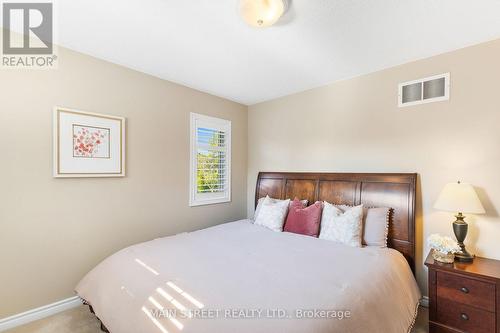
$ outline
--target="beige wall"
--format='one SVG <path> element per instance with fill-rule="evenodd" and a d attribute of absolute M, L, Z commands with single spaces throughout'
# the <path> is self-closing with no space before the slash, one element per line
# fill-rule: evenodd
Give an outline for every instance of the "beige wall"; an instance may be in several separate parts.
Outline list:
<path fill-rule="evenodd" d="M 0 167 L 0 318 L 72 296 L 72 288 L 85 273 L 106 256 L 130 244 L 237 219 L 252 211 L 256 176 L 258 171 L 416 172 L 420 174 L 418 204 L 418 281 L 425 289 L 425 271 L 421 264 L 426 248 L 422 239 L 435 232 L 451 235 L 451 214 L 437 212 L 431 207 L 444 183 L 461 179 L 476 186 L 488 213 L 483 216 L 470 216 L 471 230 L 468 240 L 471 249 L 478 254 L 500 259 L 500 250 L 497 244 L 500 233 L 500 129 L 500 105 L 497 100 L 500 71 L 500 40 L 499 40 L 252 106 L 248 110 L 248 165 L 247 160 L 247 107 L 61 48 L 58 70 L 38 71 L 0 71 L 0 140 L 2 149 Z M 54 105 L 127 117 L 127 177 L 119 179 L 52 179 L 52 109 Z M 232 203 L 192 208 L 188 208 L 189 152 L 189 112 L 198 112 L 232 120 L 233 132 L 232 173 Z M 397 83 L 404 81 L 450 71 L 452 84 L 450 101 L 401 109 L 397 109 Z"/>
<path fill-rule="evenodd" d="M 73 296 L 73 288 L 82 276 L 101 260 L 115 251 L 131 244 L 184 231 L 193 230 L 244 217 L 246 208 L 247 160 L 247 107 L 68 50 L 60 49 L 58 70 L 0 70 L 0 235 L 0 318 Z M 127 177 L 118 179 L 52 179 L 52 108 L 56 105 L 127 117 Z M 232 203 L 192 208 L 188 208 L 189 158 L 189 112 L 197 112 L 232 120 Z"/>
<path fill-rule="evenodd" d="M 433 203 L 445 183 L 460 179 L 475 185 L 488 214 L 482 216 L 469 216 L 470 230 L 468 241 L 471 250 L 479 255 L 500 259 L 500 219 L 498 215 L 500 208 L 500 105 L 499 101 L 500 55 L 500 40 L 491 42 L 359 77 L 253 106 L 249 107 L 249 143 L 248 214 L 252 215 L 256 175 L 260 171 L 390 172 L 419 172 L 417 236 L 417 278 L 422 289 L 426 295 L 426 271 L 422 265 L 423 257 L 428 251 L 424 241 L 430 233 L 453 235 L 451 226 L 452 214 L 434 211 Z M 451 101 L 404 108 L 397 108 L 397 83 L 451 71 Z"/>

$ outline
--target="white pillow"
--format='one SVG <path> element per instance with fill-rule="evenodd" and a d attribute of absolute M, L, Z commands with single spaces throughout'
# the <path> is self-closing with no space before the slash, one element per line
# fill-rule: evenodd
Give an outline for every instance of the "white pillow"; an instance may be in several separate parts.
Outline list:
<path fill-rule="evenodd" d="M 264 200 L 264 199 L 268 198 L 273 202 L 286 201 L 284 200 L 283 200 L 271 198 L 267 195 L 266 197 L 261 197 L 263 198 L 258 199 L 257 207 L 256 207 L 253 219 L 254 221 L 256 220 L 261 208 L 262 204 L 262 203 Z M 306 199 L 302 200 L 300 200 L 304 208 L 307 207 L 308 204 L 308 200 Z M 290 204 L 291 206 L 291 202 L 290 200 Z"/>
<path fill-rule="evenodd" d="M 339 208 L 325 201 L 322 214 L 321 227 L 319 238 L 343 243 L 344 244 L 355 247 L 362 247 L 362 229 L 363 209 L 363 205 L 352 207 L 347 207 L 345 211 L 343 211 Z"/>
<path fill-rule="evenodd" d="M 277 232 L 281 232 L 287 215 L 290 202 L 290 200 L 281 200 L 277 201 L 270 198 L 266 197 L 263 201 L 258 214 L 254 224 L 263 226 Z"/>

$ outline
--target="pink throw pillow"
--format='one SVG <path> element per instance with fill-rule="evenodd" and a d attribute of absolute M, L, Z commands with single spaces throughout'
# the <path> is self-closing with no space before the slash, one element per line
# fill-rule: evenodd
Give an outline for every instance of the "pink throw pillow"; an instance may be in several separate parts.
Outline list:
<path fill-rule="evenodd" d="M 319 232 L 320 228 L 320 223 L 322 212 L 322 203 L 319 201 L 308 207 L 304 208 L 301 202 L 296 198 L 292 203 L 287 217 L 284 229 L 285 232 L 289 232 L 311 236 L 318 237 Z"/>

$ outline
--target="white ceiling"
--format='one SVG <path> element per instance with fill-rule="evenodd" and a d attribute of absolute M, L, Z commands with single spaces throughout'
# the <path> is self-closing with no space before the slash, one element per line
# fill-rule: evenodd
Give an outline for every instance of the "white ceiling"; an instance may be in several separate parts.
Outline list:
<path fill-rule="evenodd" d="M 63 46 L 203 91 L 249 105 L 429 56 L 500 37 L 500 0 L 293 0 L 290 9 L 277 26 L 265 29 L 257 29 L 246 26 L 239 18 L 237 0 L 57 0 L 58 43 Z"/>

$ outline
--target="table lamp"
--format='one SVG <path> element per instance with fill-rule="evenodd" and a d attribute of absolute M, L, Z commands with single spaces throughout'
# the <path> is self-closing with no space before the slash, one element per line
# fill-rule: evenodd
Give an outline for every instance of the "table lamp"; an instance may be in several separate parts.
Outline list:
<path fill-rule="evenodd" d="M 459 181 L 456 183 L 450 183 L 445 186 L 438 198 L 434 206 L 436 209 L 458 213 L 456 216 L 456 221 L 453 222 L 453 230 L 461 250 L 460 252 L 455 254 L 456 260 L 462 262 L 472 262 L 474 255 L 470 254 L 466 249 L 464 243 L 468 230 L 468 224 L 464 221 L 465 217 L 463 213 L 482 214 L 486 213 L 474 189 L 470 184 L 462 183 Z"/>

